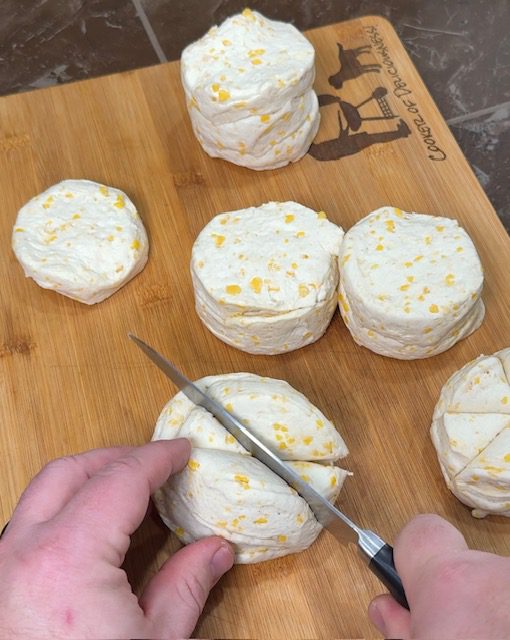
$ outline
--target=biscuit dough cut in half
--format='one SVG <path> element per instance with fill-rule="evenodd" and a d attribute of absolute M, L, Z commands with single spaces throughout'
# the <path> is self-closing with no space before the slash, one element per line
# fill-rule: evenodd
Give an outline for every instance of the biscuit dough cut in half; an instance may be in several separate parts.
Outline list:
<path fill-rule="evenodd" d="M 324 212 L 316 212 L 294 202 L 270 202 L 258 207 L 223 213 L 213 218 L 202 230 L 193 246 L 191 261 L 191 270 L 197 313 L 209 330 L 224 342 L 246 352 L 257 354 L 276 354 L 300 348 L 317 340 L 323 335 L 336 308 L 338 280 L 338 256 L 343 236 L 343 229 L 328 221 Z"/>
<path fill-rule="evenodd" d="M 339 256 L 340 271 L 339 304 L 340 312 L 355 342 L 381 355 L 402 359 L 426 358 L 445 351 L 477 329 L 483 320 L 485 311 L 482 299 L 483 273 L 479 257 L 471 239 L 457 221 L 448 218 L 405 212 L 397 208 L 386 206 L 371 213 L 347 231 Z"/>
<path fill-rule="evenodd" d="M 13 250 L 27 277 L 31 277 L 41 287 L 55 291 L 85 304 L 93 304 L 100 302 L 114 293 L 135 276 L 144 268 L 148 257 L 148 239 L 145 229 L 134 205 L 125 193 L 117 189 L 87 180 L 65 180 L 51 187 L 25 204 L 20 210 L 13 230 L 12 241 Z"/>
<path fill-rule="evenodd" d="M 154 496 L 155 503 L 164 522 L 186 544 L 209 535 L 221 535 L 234 545 L 237 563 L 254 563 L 302 551 L 313 543 L 322 529 L 304 500 L 285 482 L 247 452 L 209 412 L 193 403 L 180 391 L 164 408 L 156 424 L 153 440 L 187 437 L 192 441 L 193 448 L 187 467 L 180 473 L 170 478 Z M 243 422 L 269 448 L 286 461 L 323 496 L 334 503 L 348 472 L 333 465 L 335 461 L 348 455 L 347 447 L 331 422 L 301 394 L 284 381 L 261 377 L 247 372 L 204 377 L 195 384 Z"/>
<path fill-rule="evenodd" d="M 444 386 L 434 412 L 431 430 L 431 437 L 437 452 L 440 467 L 448 487 L 459 500 L 473 508 L 472 515 L 481 518 L 490 513 L 510 517 L 510 347 L 489 356 L 482 355 L 466 365 L 452 376 Z"/>
<path fill-rule="evenodd" d="M 306 153 L 318 130 L 320 118 L 317 97 L 312 87 L 315 75 L 315 51 L 310 42 L 293 25 L 267 19 L 257 12 L 245 9 L 242 13 L 229 18 L 219 26 L 212 27 L 207 34 L 184 50 L 181 59 L 181 76 L 194 133 L 205 151 L 212 157 L 219 157 L 239 165 L 257 170 L 274 169 L 298 160 Z"/>

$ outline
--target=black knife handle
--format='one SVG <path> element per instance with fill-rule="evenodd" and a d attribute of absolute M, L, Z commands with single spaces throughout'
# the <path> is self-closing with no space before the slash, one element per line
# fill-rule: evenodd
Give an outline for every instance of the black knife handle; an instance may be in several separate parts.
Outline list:
<path fill-rule="evenodd" d="M 409 606 L 406 597 L 402 582 L 395 568 L 393 556 L 393 548 L 389 544 L 385 544 L 370 560 L 368 565 L 370 569 L 386 587 L 394 599 L 403 607 L 409 610 Z"/>

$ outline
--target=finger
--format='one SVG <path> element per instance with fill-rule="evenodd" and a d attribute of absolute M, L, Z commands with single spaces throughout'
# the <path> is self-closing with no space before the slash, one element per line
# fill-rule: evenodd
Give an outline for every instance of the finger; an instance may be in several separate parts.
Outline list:
<path fill-rule="evenodd" d="M 383 595 L 375 598 L 369 605 L 368 613 L 370 620 L 378 629 L 385 638 L 395 638 L 402 639 L 410 637 L 411 616 L 409 611 L 400 606 L 390 595 Z"/>
<path fill-rule="evenodd" d="M 191 444 L 185 439 L 155 441 L 132 450 L 101 468 L 68 503 L 54 520 L 55 527 L 63 527 L 72 533 L 72 544 L 78 544 L 83 552 L 87 549 L 120 567 L 129 546 L 130 536 L 136 529 L 144 518 L 151 494 L 165 482 L 169 476 L 183 469 L 190 455 Z"/>
<path fill-rule="evenodd" d="M 452 553 L 463 551 L 468 548 L 465 540 L 461 533 L 451 524 L 437 515 L 428 514 L 418 516 L 409 522 L 402 530 L 398 536 L 394 547 L 395 565 L 404 585 L 408 599 L 412 608 L 413 587 L 419 584 L 420 577 L 425 569 L 435 560 L 446 556 L 451 557 Z"/>
<path fill-rule="evenodd" d="M 32 480 L 22 495 L 11 520 L 10 531 L 19 526 L 24 526 L 47 521 L 56 515 L 70 499 L 87 481 L 105 465 L 130 451 L 132 447 L 114 447 L 89 451 L 81 454 L 68 456 L 56 459 L 48 463 Z"/>
<path fill-rule="evenodd" d="M 191 635 L 211 589 L 221 576 L 232 567 L 234 560 L 234 553 L 231 546 L 220 537 L 206 538 L 182 548 L 168 560 L 148 584 L 140 600 L 140 604 L 154 629 L 157 629 L 161 637 L 176 638 L 187 638 Z"/>

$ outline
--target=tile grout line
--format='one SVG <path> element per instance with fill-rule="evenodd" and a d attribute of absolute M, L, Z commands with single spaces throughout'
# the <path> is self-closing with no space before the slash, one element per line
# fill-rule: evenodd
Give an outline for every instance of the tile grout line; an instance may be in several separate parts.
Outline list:
<path fill-rule="evenodd" d="M 154 31 L 140 0 L 131 0 L 132 3 L 143 26 L 147 36 L 160 62 L 168 62 L 168 59 L 165 54 Z"/>
<path fill-rule="evenodd" d="M 503 103 L 479 110 L 466 114 L 448 119 L 446 121 L 448 125 L 453 125 L 467 121 L 468 121 L 477 117 L 490 114 L 496 111 L 501 108 L 506 107 L 510 107 L 510 101 L 508 101 Z"/>

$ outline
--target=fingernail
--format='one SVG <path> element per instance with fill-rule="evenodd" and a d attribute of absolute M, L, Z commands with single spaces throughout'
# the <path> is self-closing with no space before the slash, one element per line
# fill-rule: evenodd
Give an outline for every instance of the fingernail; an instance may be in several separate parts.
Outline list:
<path fill-rule="evenodd" d="M 370 620 L 374 626 L 376 626 L 381 633 L 386 637 L 386 628 L 385 621 L 377 603 L 377 602 L 372 601 L 369 606 L 369 612 L 368 610 Z"/>
<path fill-rule="evenodd" d="M 217 550 L 212 557 L 210 563 L 211 572 L 213 580 L 216 581 L 233 566 L 234 556 L 232 549 L 227 543 L 223 543 Z"/>

